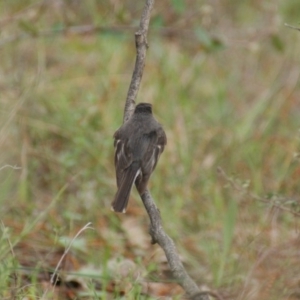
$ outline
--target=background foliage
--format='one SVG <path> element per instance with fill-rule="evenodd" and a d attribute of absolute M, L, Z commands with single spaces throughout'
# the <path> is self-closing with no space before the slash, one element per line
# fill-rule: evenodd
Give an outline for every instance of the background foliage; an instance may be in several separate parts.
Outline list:
<path fill-rule="evenodd" d="M 151 182 L 150 189 L 160 209 L 166 231 L 172 236 L 191 274 L 199 284 L 207 286 L 232 299 L 299 299 L 299 245 L 298 232 L 300 177 L 299 152 L 299 45 L 299 32 L 286 28 L 283 23 L 298 24 L 299 1 L 230 1 L 170 0 L 156 2 L 151 23 L 148 57 L 138 101 L 153 103 L 155 115 L 164 126 L 168 137 L 168 144 Z M 0 55 L 1 59 L 0 80 L 1 97 L 0 140 L 0 166 L 11 165 L 22 169 L 2 168 L 0 174 L 1 231 L 0 236 L 0 292 L 3 299 L 13 292 L 20 296 L 40 297 L 48 279 L 38 271 L 42 268 L 54 268 L 62 254 L 63 248 L 86 222 L 92 222 L 94 230 L 86 230 L 74 243 L 63 268 L 67 275 L 76 271 L 87 284 L 85 297 L 107 299 L 112 295 L 111 280 L 116 280 L 115 265 L 123 261 L 145 268 L 141 277 L 151 281 L 169 280 L 163 254 L 157 246 L 151 246 L 147 231 L 148 221 L 141 201 L 134 190 L 127 215 L 115 215 L 110 210 L 110 204 L 116 190 L 113 162 L 112 135 L 122 122 L 123 107 L 135 59 L 134 32 L 140 17 L 143 1 L 47 0 L 41 1 L 0 1 Z M 127 297 L 134 299 L 141 297 L 136 279 L 131 279 Z M 58 293 L 57 298 L 73 298 L 68 289 Z M 95 290 L 94 278 L 101 282 L 101 289 Z"/>

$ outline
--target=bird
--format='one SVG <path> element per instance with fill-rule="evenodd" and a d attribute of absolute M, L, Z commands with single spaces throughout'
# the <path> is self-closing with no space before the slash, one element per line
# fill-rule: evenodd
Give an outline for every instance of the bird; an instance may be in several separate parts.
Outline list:
<path fill-rule="evenodd" d="M 162 126 L 154 117 L 152 113 L 152 105 L 149 103 L 140 103 L 136 105 L 133 115 L 114 133 L 114 142 L 115 154 L 114 158 L 116 175 L 117 190 L 111 207 L 113 211 L 125 214 L 127 207 L 131 190 L 134 183 L 141 197 L 146 190 L 149 179 L 156 166 L 161 154 L 164 150 L 167 140 L 165 132 Z"/>

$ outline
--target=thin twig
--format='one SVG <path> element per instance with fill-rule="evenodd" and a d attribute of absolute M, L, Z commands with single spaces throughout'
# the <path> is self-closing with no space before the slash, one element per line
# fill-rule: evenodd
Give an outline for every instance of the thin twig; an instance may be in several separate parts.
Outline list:
<path fill-rule="evenodd" d="M 289 212 L 290 213 L 294 215 L 299 217 L 300 215 L 300 213 L 297 212 L 290 209 L 286 207 L 275 203 L 266 198 L 262 197 L 250 192 L 245 188 L 227 175 L 225 171 L 220 167 L 218 167 L 217 170 L 220 175 L 228 182 L 229 182 L 232 187 L 237 191 L 244 193 L 246 195 L 247 195 L 253 199 L 266 204 L 271 205 L 283 211 Z M 285 198 L 281 199 L 284 200 L 284 199 Z"/>
<path fill-rule="evenodd" d="M 197 300 L 207 300 L 209 299 L 206 292 L 200 290 L 198 286 L 188 274 L 185 269 L 181 261 L 179 256 L 175 245 L 173 241 L 165 232 L 162 225 L 159 209 L 157 207 L 148 189 L 141 197 L 150 219 L 150 225 L 149 232 L 152 238 L 152 244 L 157 243 L 164 251 L 173 276 L 177 282 L 181 285 L 187 294 L 190 299 Z"/>
<path fill-rule="evenodd" d="M 135 102 L 139 89 L 142 78 L 144 68 L 145 64 L 145 59 L 148 46 L 147 41 L 147 36 L 152 8 L 154 4 L 154 0 L 146 0 L 146 1 L 141 18 L 140 23 L 139 30 L 135 34 L 136 47 L 137 53 L 135 65 L 131 81 L 127 95 L 127 98 L 125 103 L 124 114 L 123 122 L 126 122 L 130 117 L 134 110 L 135 106 Z"/>
<path fill-rule="evenodd" d="M 0 171 L 5 168 L 10 168 L 15 170 L 22 169 L 21 167 L 15 166 L 13 166 L 8 164 L 6 165 L 5 165 L 1 167 L 0 166 Z"/>
<path fill-rule="evenodd" d="M 292 29 L 300 31 L 300 28 L 298 27 L 293 26 L 286 23 L 284 24 L 287 28 L 288 27 Z"/>
<path fill-rule="evenodd" d="M 68 246 L 65 250 L 56 267 L 51 277 L 50 282 L 52 284 L 54 284 L 54 279 L 57 272 L 63 260 L 69 251 L 73 243 L 76 239 L 84 230 L 89 229 L 93 229 L 93 228 L 89 226 L 93 223 L 89 222 L 84 227 L 80 229 L 70 242 Z"/>
<path fill-rule="evenodd" d="M 77 234 L 73 237 L 68 246 L 65 250 L 58 263 L 52 275 L 51 274 L 50 283 L 51 285 L 55 286 L 55 278 L 57 274 L 62 262 L 68 253 L 71 248 L 73 243 L 80 234 L 87 229 L 95 229 L 89 226 L 93 223 L 89 222 L 77 232 Z M 43 300 L 44 298 L 48 292 L 49 289 L 47 288 L 44 293 L 42 297 Z"/>

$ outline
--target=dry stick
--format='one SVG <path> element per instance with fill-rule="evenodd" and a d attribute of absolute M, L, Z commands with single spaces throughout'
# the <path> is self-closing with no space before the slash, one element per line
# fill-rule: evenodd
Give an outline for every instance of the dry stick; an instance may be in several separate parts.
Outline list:
<path fill-rule="evenodd" d="M 55 278 L 59 268 L 63 260 L 68 253 L 73 243 L 76 239 L 84 230 L 89 229 L 93 229 L 93 228 L 89 226 L 93 223 L 89 222 L 84 226 L 84 227 L 80 229 L 77 233 L 72 239 L 68 246 L 65 250 L 56 267 L 50 279 L 50 283 L 52 284 L 56 283 L 54 282 L 54 278 Z"/>
<path fill-rule="evenodd" d="M 21 167 L 15 166 L 13 166 L 8 164 L 6 165 L 5 165 L 1 167 L 0 166 L 0 171 L 6 168 L 10 168 L 16 170 L 21 169 Z"/>
<path fill-rule="evenodd" d="M 207 300 L 209 299 L 206 292 L 201 291 L 197 285 L 188 274 L 185 269 L 180 259 L 173 241 L 165 232 L 162 226 L 162 224 L 159 210 L 156 205 L 149 191 L 147 190 L 141 197 L 150 219 L 150 227 L 149 232 L 152 238 L 152 244 L 158 243 L 164 251 L 170 267 L 172 274 L 175 279 L 183 288 L 187 294 L 190 299 L 197 300 Z"/>
<path fill-rule="evenodd" d="M 164 251 L 168 261 L 170 268 L 175 279 L 183 288 L 190 299 L 197 300 L 208 300 L 209 298 L 207 294 L 202 292 L 196 284 L 187 273 L 180 259 L 173 241 L 165 232 L 162 226 L 160 214 L 158 208 L 157 208 L 153 199 L 148 190 L 141 196 L 141 197 L 150 219 L 150 228 L 149 232 L 152 238 L 152 243 L 158 243 Z M 147 48 L 147 38 L 146 38 L 148 30 L 150 18 L 150 14 L 154 4 L 154 0 L 146 0 L 145 6 L 141 17 L 139 29 L 135 34 L 136 47 L 137 53 L 134 71 L 128 92 L 124 110 L 124 117 L 123 122 L 125 122 L 129 119 L 133 112 L 135 107 L 135 101 L 139 88 L 143 73 Z"/>
<path fill-rule="evenodd" d="M 93 223 L 89 222 L 86 225 L 80 229 L 74 237 L 73 237 L 68 246 L 65 250 L 58 263 L 50 279 L 50 284 L 54 285 L 53 286 L 54 289 L 56 281 L 55 279 L 62 262 L 70 250 L 73 243 L 80 234 L 87 229 L 95 229 L 90 226 Z M 47 288 L 44 293 L 41 299 L 45 299 L 45 297 L 47 294 L 49 290 L 49 288 Z"/>
<path fill-rule="evenodd" d="M 300 213 L 279 204 L 277 204 L 273 202 L 269 199 L 262 197 L 259 196 L 249 191 L 241 185 L 237 183 L 234 179 L 230 178 L 226 173 L 221 167 L 218 167 L 217 170 L 218 174 L 222 176 L 226 181 L 230 183 L 230 184 L 235 190 L 245 194 L 246 195 L 247 195 L 253 199 L 272 206 L 277 208 L 280 210 L 288 212 L 298 217 L 300 216 Z M 282 198 L 283 201 L 286 198 Z"/>
<path fill-rule="evenodd" d="M 300 31 L 300 28 L 298 27 L 293 26 L 286 23 L 284 25 L 289 28 Z"/>
<path fill-rule="evenodd" d="M 146 0 L 145 7 L 144 7 L 140 22 L 139 29 L 135 34 L 136 47 L 137 53 L 135 65 L 131 81 L 128 92 L 124 110 L 124 114 L 123 123 L 127 121 L 133 113 L 135 106 L 135 100 L 137 96 L 144 69 L 145 63 L 146 52 L 148 47 L 147 40 L 147 34 L 149 26 L 151 11 L 154 4 L 154 0 Z"/>

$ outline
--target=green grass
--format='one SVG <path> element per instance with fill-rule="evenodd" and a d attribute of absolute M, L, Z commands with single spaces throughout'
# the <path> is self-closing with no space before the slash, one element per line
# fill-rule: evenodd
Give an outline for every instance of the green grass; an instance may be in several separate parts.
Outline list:
<path fill-rule="evenodd" d="M 192 32 L 201 26 L 209 38 L 216 33 L 225 41 L 222 47 L 202 45 L 200 37 L 186 43 L 184 33 L 174 38 L 161 38 L 158 24 L 150 35 L 146 66 L 137 101 L 153 103 L 155 115 L 167 132 L 168 143 L 150 183 L 150 189 L 161 212 L 165 229 L 174 240 L 191 274 L 199 284 L 204 284 L 214 289 L 227 290 L 238 299 L 273 299 L 279 293 L 284 297 L 293 292 L 292 278 L 297 266 L 293 261 L 298 219 L 288 212 L 272 208 L 273 202 L 295 211 L 299 210 L 299 161 L 294 154 L 299 152 L 299 54 L 300 34 L 283 26 L 284 22 L 297 22 L 294 13 L 298 3 L 282 4 L 277 11 L 271 7 L 248 1 L 223 3 L 219 8 L 205 7 L 199 2 L 184 6 L 181 1 L 172 1 L 174 12 L 158 4 L 152 17 L 164 25 Z M 47 259 L 53 251 L 64 246 L 63 240 L 68 241 L 89 221 L 96 230 L 83 232 L 71 252 L 79 266 L 91 265 L 103 275 L 103 284 L 108 285 L 106 266 L 113 259 L 126 258 L 138 263 L 151 273 L 154 264 L 159 271 L 162 267 L 157 254 L 157 246 L 131 244 L 124 223 L 128 218 L 134 218 L 147 238 L 148 218 L 136 191 L 132 193 L 128 214 L 120 216 L 110 212 L 110 204 L 116 190 L 113 160 L 113 133 L 121 125 L 123 109 L 135 59 L 133 32 L 111 33 L 72 34 L 32 37 L 32 30 L 53 29 L 71 25 L 93 24 L 103 26 L 136 24 L 142 7 L 132 7 L 130 2 L 108 6 L 104 2 L 88 1 L 84 4 L 67 4 L 65 14 L 51 5 L 38 11 L 38 4 L 28 10 L 37 13 L 34 18 L 25 9 L 32 1 L 4 1 L 1 5 L 0 20 L 6 20 L 7 16 L 20 14 L 20 19 L 32 26 L 31 30 L 18 20 L 5 21 L 0 39 L 1 70 L 0 75 L 1 96 L 0 101 L 0 167 L 7 164 L 21 166 L 20 170 L 5 168 L 0 171 L 0 197 L 2 225 L 0 235 L 0 296 L 8 297 L 9 282 L 6 278 L 14 269 L 18 275 L 25 263 L 37 269 L 43 264 L 55 268 Z M 39 298 L 42 294 L 37 274 L 29 288 L 22 288 L 21 277 L 18 278 L 18 297 L 33 295 Z M 271 273 L 282 269 L 276 262 L 279 258 L 288 268 L 282 272 L 281 278 L 265 282 L 260 278 L 269 278 Z M 132 280 L 134 286 L 127 299 L 144 299 L 140 294 L 140 285 Z M 90 284 L 90 299 L 106 299 L 108 294 L 94 290 Z M 12 42 L 1 43 L 5 38 L 21 34 L 28 36 Z M 253 199 L 252 194 L 262 197 L 269 196 L 269 204 Z M 272 251 L 274 259 L 269 261 L 260 259 L 268 251 Z M 227 179 L 216 172 L 219 166 L 227 175 Z M 257 286 L 251 285 L 251 280 L 261 282 Z M 282 253 L 289 244 L 290 253 Z M 255 290 L 258 298 L 250 295 Z M 290 289 L 282 289 L 290 284 Z"/>

